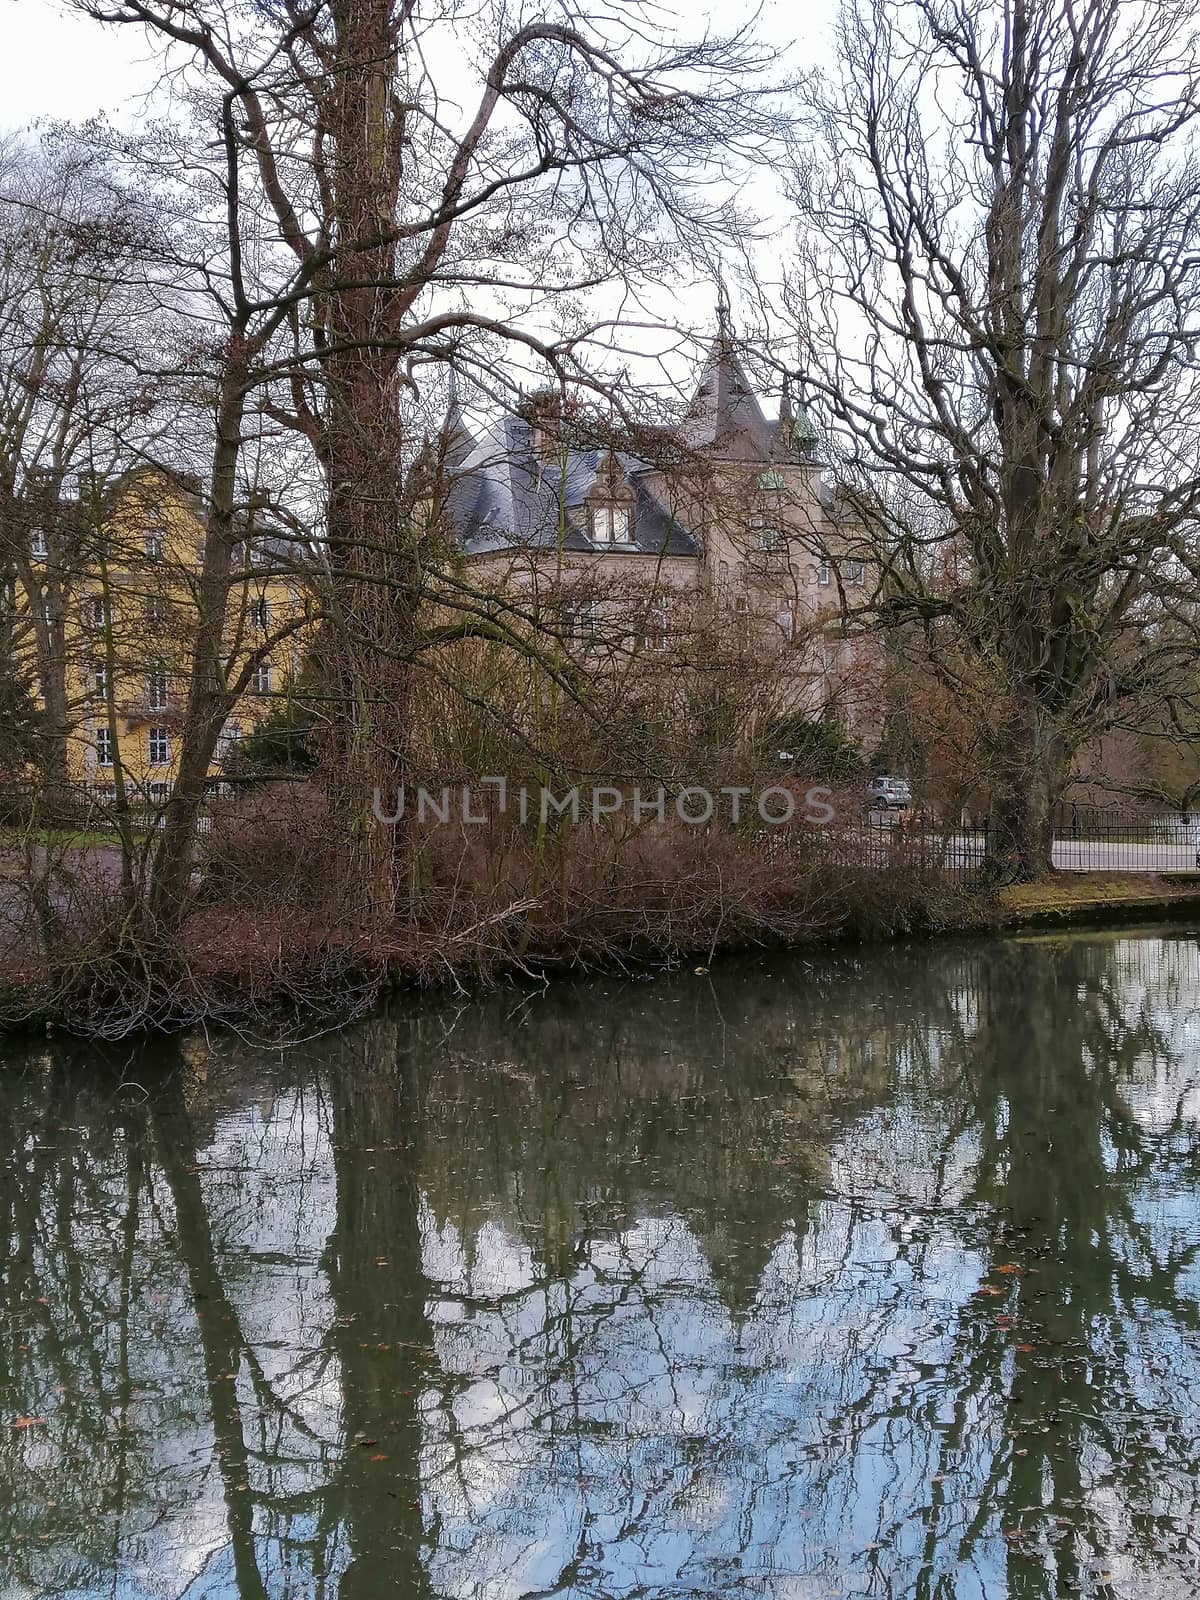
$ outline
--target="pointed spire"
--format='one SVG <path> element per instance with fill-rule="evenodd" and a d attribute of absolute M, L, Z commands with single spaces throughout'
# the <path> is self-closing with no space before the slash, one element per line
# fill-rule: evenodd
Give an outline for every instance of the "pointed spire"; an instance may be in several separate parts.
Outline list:
<path fill-rule="evenodd" d="M 718 271 L 717 278 L 718 297 L 717 302 L 717 319 L 718 341 L 725 343 L 730 343 L 732 338 L 731 325 L 731 311 L 727 288 L 723 275 Z"/>
<path fill-rule="evenodd" d="M 691 448 L 712 450 L 718 458 L 768 461 L 772 452 L 772 432 L 737 355 L 732 331 L 729 302 L 723 279 L 719 278 L 718 327 L 680 434 Z"/>
<path fill-rule="evenodd" d="M 789 439 L 794 425 L 794 416 L 792 402 L 790 376 L 785 373 L 783 382 L 779 412 L 779 428 L 781 436 L 785 439 Z"/>
<path fill-rule="evenodd" d="M 461 465 L 475 447 L 475 442 L 466 423 L 465 414 L 459 395 L 457 368 L 451 363 L 449 370 L 446 416 L 441 430 L 442 444 L 442 460 L 445 468 L 453 470 Z"/>

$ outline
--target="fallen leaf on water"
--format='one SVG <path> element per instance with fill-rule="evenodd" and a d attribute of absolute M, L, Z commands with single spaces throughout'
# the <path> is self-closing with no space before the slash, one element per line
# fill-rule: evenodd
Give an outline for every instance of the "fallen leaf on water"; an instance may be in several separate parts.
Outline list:
<path fill-rule="evenodd" d="M 1017 1264 L 998 1265 L 994 1270 L 998 1274 L 1017 1274 L 1021 1273 L 1023 1269 Z"/>
<path fill-rule="evenodd" d="M 13 1430 L 22 1430 L 41 1425 L 45 1425 L 47 1419 L 36 1417 L 25 1417 L 14 1420 L 10 1425 Z"/>
<path fill-rule="evenodd" d="M 975 1292 L 982 1296 L 998 1297 L 1004 1295 L 1004 1290 L 1000 1287 L 988 1285 L 984 1285 Z"/>
<path fill-rule="evenodd" d="M 388 1459 L 386 1453 L 380 1453 L 372 1456 L 370 1459 L 376 1462 L 384 1461 Z"/>

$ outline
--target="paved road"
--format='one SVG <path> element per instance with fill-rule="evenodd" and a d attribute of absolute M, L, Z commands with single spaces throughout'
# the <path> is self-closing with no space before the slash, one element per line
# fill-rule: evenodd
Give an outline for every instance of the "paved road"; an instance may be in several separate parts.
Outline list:
<path fill-rule="evenodd" d="M 1055 866 L 1063 870 L 1078 871 L 1118 871 L 1156 873 L 1160 872 L 1195 871 L 1197 867 L 1197 848 L 1193 845 L 1158 843 L 1088 842 L 1056 841 L 1053 856 Z"/>
<path fill-rule="evenodd" d="M 1197 852 L 1200 847 L 1200 839 L 1190 843 L 1163 840 L 1143 843 L 1105 840 L 1079 841 L 1059 839 L 1053 847 L 1054 865 L 1062 871 L 1152 873 L 1198 871 Z M 929 844 L 947 867 L 965 869 L 980 865 L 983 858 L 983 842 L 980 834 L 961 834 L 949 837 L 942 855 L 936 835 L 930 836 Z M 870 834 L 861 836 L 871 858 L 885 865 L 890 852 L 886 834 L 881 836 L 877 820 Z"/>

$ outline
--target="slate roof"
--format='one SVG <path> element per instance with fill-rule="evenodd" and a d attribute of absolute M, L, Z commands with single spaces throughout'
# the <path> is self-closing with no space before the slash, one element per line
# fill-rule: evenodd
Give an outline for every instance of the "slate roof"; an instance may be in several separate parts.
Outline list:
<path fill-rule="evenodd" d="M 719 458 L 768 462 L 775 452 L 776 428 L 767 419 L 727 335 L 722 333 L 716 339 L 702 373 L 699 385 L 679 430 L 681 438 L 691 448 L 705 451 Z"/>
<path fill-rule="evenodd" d="M 445 504 L 466 554 L 479 555 L 516 547 L 553 550 L 559 545 L 560 511 L 564 525 L 562 549 L 587 553 L 600 548 L 614 553 L 697 556 L 698 542 L 663 506 L 644 480 L 651 466 L 626 452 L 615 452 L 616 464 L 633 495 L 630 542 L 598 546 L 587 535 L 586 503 L 603 465 L 607 472 L 606 448 L 570 448 L 551 462 L 540 462 L 534 454 L 532 428 L 522 418 L 507 415 L 491 428 L 458 465 Z"/>
<path fill-rule="evenodd" d="M 587 534 L 586 504 L 601 469 L 610 471 L 606 448 L 571 448 L 551 462 L 540 462 L 534 450 L 533 429 L 525 419 L 510 414 L 493 425 L 479 442 L 470 438 L 455 391 L 443 435 L 449 444 L 443 457 L 454 478 L 444 503 L 466 554 L 477 555 L 518 547 L 553 549 L 559 544 L 560 508 L 566 524 L 561 546 L 567 551 L 604 551 L 698 556 L 698 540 L 669 513 L 649 487 L 650 464 L 630 453 L 614 452 L 617 467 L 633 497 L 632 538 L 627 544 L 595 545 Z M 663 437 L 711 459 L 776 465 L 815 461 L 816 438 L 802 405 L 793 410 L 790 387 L 786 386 L 778 421 L 768 421 L 724 327 L 712 345 L 689 409 L 676 430 L 661 430 Z"/>

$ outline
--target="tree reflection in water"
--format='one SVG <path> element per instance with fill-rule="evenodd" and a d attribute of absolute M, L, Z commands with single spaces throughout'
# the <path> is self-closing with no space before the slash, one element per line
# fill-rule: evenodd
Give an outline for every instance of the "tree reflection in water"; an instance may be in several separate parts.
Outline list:
<path fill-rule="evenodd" d="M 562 986 L 544 995 L 393 1009 L 359 1028 L 284 1055 L 192 1043 L 115 1062 L 64 1047 L 17 1050 L 0 1086 L 0 1594 L 423 1597 L 931 1596 L 1192 1595 L 1200 1572 L 1197 1495 L 1200 961 L 1194 937 L 1060 938 L 920 947 L 742 967 L 662 982 Z"/>

